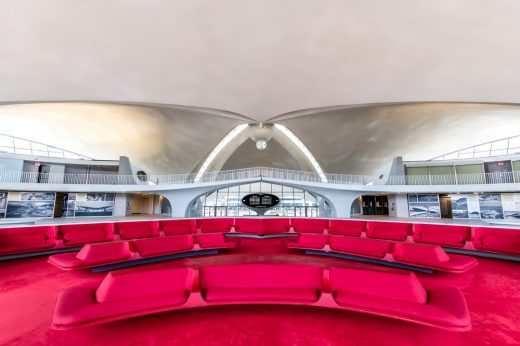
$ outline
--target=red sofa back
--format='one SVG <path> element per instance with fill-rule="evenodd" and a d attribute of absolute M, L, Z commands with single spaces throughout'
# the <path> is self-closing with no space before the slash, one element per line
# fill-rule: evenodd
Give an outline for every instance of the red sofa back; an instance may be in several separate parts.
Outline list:
<path fill-rule="evenodd" d="M 386 254 L 392 251 L 393 247 L 393 243 L 388 241 L 371 239 L 338 236 L 330 235 L 329 238 L 329 242 L 331 250 L 338 252 L 357 255 L 381 258 L 385 257 Z"/>
<path fill-rule="evenodd" d="M 32 251 L 51 248 L 56 245 L 55 230 L 55 226 L 36 226 L 34 227 L 24 227 L 0 228 L 0 254 Z"/>
<path fill-rule="evenodd" d="M 166 236 L 167 235 L 173 235 L 192 234 L 196 233 L 197 229 L 196 220 L 194 219 L 180 219 L 176 220 L 159 220 L 159 230 L 164 232 Z"/>
<path fill-rule="evenodd" d="M 115 228 L 116 232 L 120 235 L 121 239 L 127 239 L 148 238 L 158 236 L 159 234 L 158 226 L 157 221 L 135 221 L 133 222 L 119 222 L 115 223 Z"/>
<path fill-rule="evenodd" d="M 294 231 L 298 233 L 323 233 L 326 228 L 328 228 L 329 220 L 327 219 L 302 218 L 301 218 L 294 218 L 290 220 Z"/>
<path fill-rule="evenodd" d="M 397 240 L 401 241 L 405 240 L 407 236 L 411 234 L 412 225 L 411 223 L 389 222 L 376 222 L 369 221 L 367 224 L 367 229 L 366 233 L 367 237 L 371 238 L 375 238 L 391 240 Z"/>
<path fill-rule="evenodd" d="M 330 225 L 328 229 L 328 233 L 331 234 L 338 235 L 359 237 L 366 229 L 366 221 L 360 220 L 334 220 L 334 219 L 330 221 Z"/>
<path fill-rule="evenodd" d="M 471 240 L 471 227 L 469 226 L 443 225 L 435 224 L 413 224 L 413 238 L 415 242 L 457 247 L 463 247 L 466 241 Z"/>
<path fill-rule="evenodd" d="M 94 223 L 92 224 L 69 224 L 57 226 L 58 230 L 58 239 L 63 239 L 65 245 L 83 245 L 89 243 L 112 241 L 114 238 L 114 223 Z"/>
<path fill-rule="evenodd" d="M 290 230 L 289 219 L 287 218 L 267 218 L 263 219 L 263 228 L 264 234 L 271 234 L 284 233 L 289 231 Z"/>
<path fill-rule="evenodd" d="M 322 280 L 322 269 L 318 267 L 295 265 L 267 264 L 238 264 L 234 265 L 208 266 L 200 268 L 200 289 L 206 300 L 210 301 L 271 300 L 283 300 L 314 301 L 318 299 Z"/>
<path fill-rule="evenodd" d="M 479 250 L 497 252 L 507 253 L 516 255 L 520 255 L 520 229 L 491 228 L 479 227 L 473 227 L 473 238 L 472 238 L 474 247 Z"/>
<path fill-rule="evenodd" d="M 439 246 L 423 245 L 416 244 L 410 243 L 396 243 L 393 253 L 393 257 L 398 261 L 426 265 L 430 265 L 434 266 L 439 263 L 449 262 L 450 258 L 446 252 Z"/>
<path fill-rule="evenodd" d="M 90 261 L 95 262 L 102 260 L 103 261 L 117 260 L 129 258 L 131 257 L 130 246 L 129 242 L 117 242 L 106 243 L 98 244 L 88 244 L 84 245 L 80 251 L 76 254 L 75 258 L 83 261 L 90 262 Z"/>
<path fill-rule="evenodd" d="M 234 224 L 234 218 L 206 218 L 204 219 L 198 219 L 197 224 L 200 229 L 202 233 L 225 233 L 230 231 Z"/>
<path fill-rule="evenodd" d="M 143 257 L 156 256 L 173 253 L 191 251 L 194 245 L 194 240 L 192 235 L 178 235 L 176 236 L 161 237 L 148 239 L 140 239 L 132 241 L 132 248 Z"/>
<path fill-rule="evenodd" d="M 236 219 L 235 220 L 235 228 L 236 232 L 242 233 L 253 234 L 263 234 L 264 232 L 264 226 L 263 219 L 259 218 L 238 218 Z"/>

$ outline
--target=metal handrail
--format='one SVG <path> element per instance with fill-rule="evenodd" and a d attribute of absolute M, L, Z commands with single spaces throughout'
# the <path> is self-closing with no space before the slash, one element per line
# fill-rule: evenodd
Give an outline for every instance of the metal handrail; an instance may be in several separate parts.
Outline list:
<path fill-rule="evenodd" d="M 260 177 L 303 182 L 322 183 L 322 176 L 315 172 L 309 172 L 263 167 L 254 167 L 241 169 L 212 172 L 206 172 L 195 181 L 198 173 L 192 173 L 165 175 L 156 175 L 142 176 L 107 174 L 76 174 L 9 171 L 0 171 L 0 183 L 21 183 L 95 185 L 157 185 L 180 184 L 193 184 L 250 179 Z M 328 184 L 363 185 L 441 185 L 494 184 L 520 183 L 520 171 L 508 172 L 484 173 L 448 175 L 424 175 L 390 176 L 386 178 L 367 175 L 325 174 Z"/>
<path fill-rule="evenodd" d="M 0 134 L 0 152 L 10 153 L 22 155 L 40 156 L 58 158 L 78 159 L 87 160 L 94 160 L 92 158 L 67 150 L 42 143 L 26 139 L 5 134 Z"/>

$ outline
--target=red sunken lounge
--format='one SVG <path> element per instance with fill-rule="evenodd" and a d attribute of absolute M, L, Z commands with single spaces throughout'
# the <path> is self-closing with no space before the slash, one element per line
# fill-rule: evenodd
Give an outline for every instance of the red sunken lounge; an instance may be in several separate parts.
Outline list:
<path fill-rule="evenodd" d="M 209 344 L 216 336 L 221 345 L 234 342 L 216 334 L 218 330 L 232 330 L 245 332 L 244 325 L 263 325 L 262 340 L 275 345 L 286 332 L 303 333 L 309 327 L 321 336 L 309 337 L 314 343 L 345 344 L 353 337 L 366 339 L 368 344 L 386 344 L 387 339 L 411 340 L 423 344 L 478 344 L 482 333 L 488 333 L 503 344 L 516 339 L 515 325 L 519 322 L 519 298 L 507 293 L 520 282 L 514 262 L 447 253 L 442 247 L 492 254 L 516 256 L 519 233 L 514 229 L 352 220 L 317 219 L 307 223 L 305 219 L 275 218 L 153 220 L 152 221 L 7 228 L 0 231 L 0 239 L 11 239 L 0 244 L 2 255 L 30 254 L 35 251 L 74 248 L 84 242 L 80 250 L 52 255 L 48 258 L 40 257 L 3 262 L 0 273 L 7 281 L 0 302 L 16 318 L 24 321 L 15 329 L 7 316 L 0 317 L 0 325 L 11 326 L 0 342 L 10 344 L 23 328 L 29 328 L 20 341 L 41 339 L 41 333 L 48 334 L 54 344 L 107 344 L 116 342 L 111 335 L 124 331 L 132 336 L 132 342 L 142 340 L 142 333 L 155 333 L 162 343 L 168 344 L 166 331 L 182 333 L 193 328 L 193 324 L 211 326 L 207 335 L 197 334 L 197 340 L 179 339 L 191 344 Z M 176 259 L 129 269 L 114 269 L 108 273 L 93 273 L 87 268 L 123 264 L 174 254 L 197 252 L 206 249 L 218 249 L 217 255 Z M 310 250 L 351 255 L 435 270 L 431 275 L 348 259 L 311 256 L 302 250 Z M 237 238 L 241 233 L 257 235 L 281 234 L 281 238 Z M 35 279 L 28 292 L 19 282 L 25 274 Z M 28 322 L 25 314 L 38 306 L 44 309 Z M 487 322 L 495 312 L 504 318 L 491 324 Z M 241 335 L 246 344 L 254 343 L 249 332 Z M 7 237 L 19 228 L 25 237 Z M 318 332 L 314 321 L 327 321 Z M 490 272 L 496 277 L 489 283 L 485 279 Z M 337 330 L 348 331 L 348 336 L 332 332 Z M 300 321 L 302 316 L 314 316 L 306 322 Z M 375 330 L 368 335 L 362 332 L 362 328 Z M 285 325 L 284 330 L 275 328 L 279 324 Z M 493 331 L 501 327 L 499 336 Z"/>

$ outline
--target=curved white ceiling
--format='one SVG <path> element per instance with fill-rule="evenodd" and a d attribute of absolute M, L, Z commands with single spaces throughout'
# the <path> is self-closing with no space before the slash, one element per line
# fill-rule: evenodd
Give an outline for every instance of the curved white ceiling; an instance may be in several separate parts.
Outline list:
<path fill-rule="evenodd" d="M 5 0 L 0 11 L 0 102 L 74 100 L 178 104 L 229 110 L 261 121 L 294 110 L 340 104 L 423 101 L 459 101 L 520 103 L 520 2 L 516 0 L 450 0 L 428 1 L 406 0 L 331 1 L 299 0 L 221 0 L 132 0 L 48 0 Z"/>

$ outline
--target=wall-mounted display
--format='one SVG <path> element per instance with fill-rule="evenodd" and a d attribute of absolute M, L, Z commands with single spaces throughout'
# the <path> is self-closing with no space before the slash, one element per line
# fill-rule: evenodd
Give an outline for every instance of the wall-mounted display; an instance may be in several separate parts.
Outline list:
<path fill-rule="evenodd" d="M 409 212 L 410 218 L 439 218 L 441 217 L 439 196 L 435 194 L 416 194 L 412 195 L 408 195 Z"/>
<path fill-rule="evenodd" d="M 75 205 L 74 214 L 75 217 L 82 216 L 113 216 L 114 201 L 76 201 Z"/>
<path fill-rule="evenodd" d="M 511 219 L 516 220 L 520 219 L 520 193 L 502 193 L 502 202 L 504 217 L 506 219 Z"/>
<path fill-rule="evenodd" d="M 481 218 L 484 219 L 503 219 L 504 217 L 502 203 L 501 194 L 480 194 L 479 199 Z"/>
<path fill-rule="evenodd" d="M 480 219 L 480 214 L 478 196 L 474 194 L 452 194 L 451 197 L 452 217 L 455 219 Z"/>
<path fill-rule="evenodd" d="M 7 202 L 7 198 L 8 192 L 6 191 L 0 191 L 0 211 L 6 209 Z"/>
<path fill-rule="evenodd" d="M 5 213 L 5 218 L 32 218 L 53 217 L 54 211 L 56 194 L 52 192 L 10 192 Z"/>
<path fill-rule="evenodd" d="M 86 201 L 114 201 L 115 197 L 116 196 L 112 193 L 87 193 L 86 196 Z"/>

